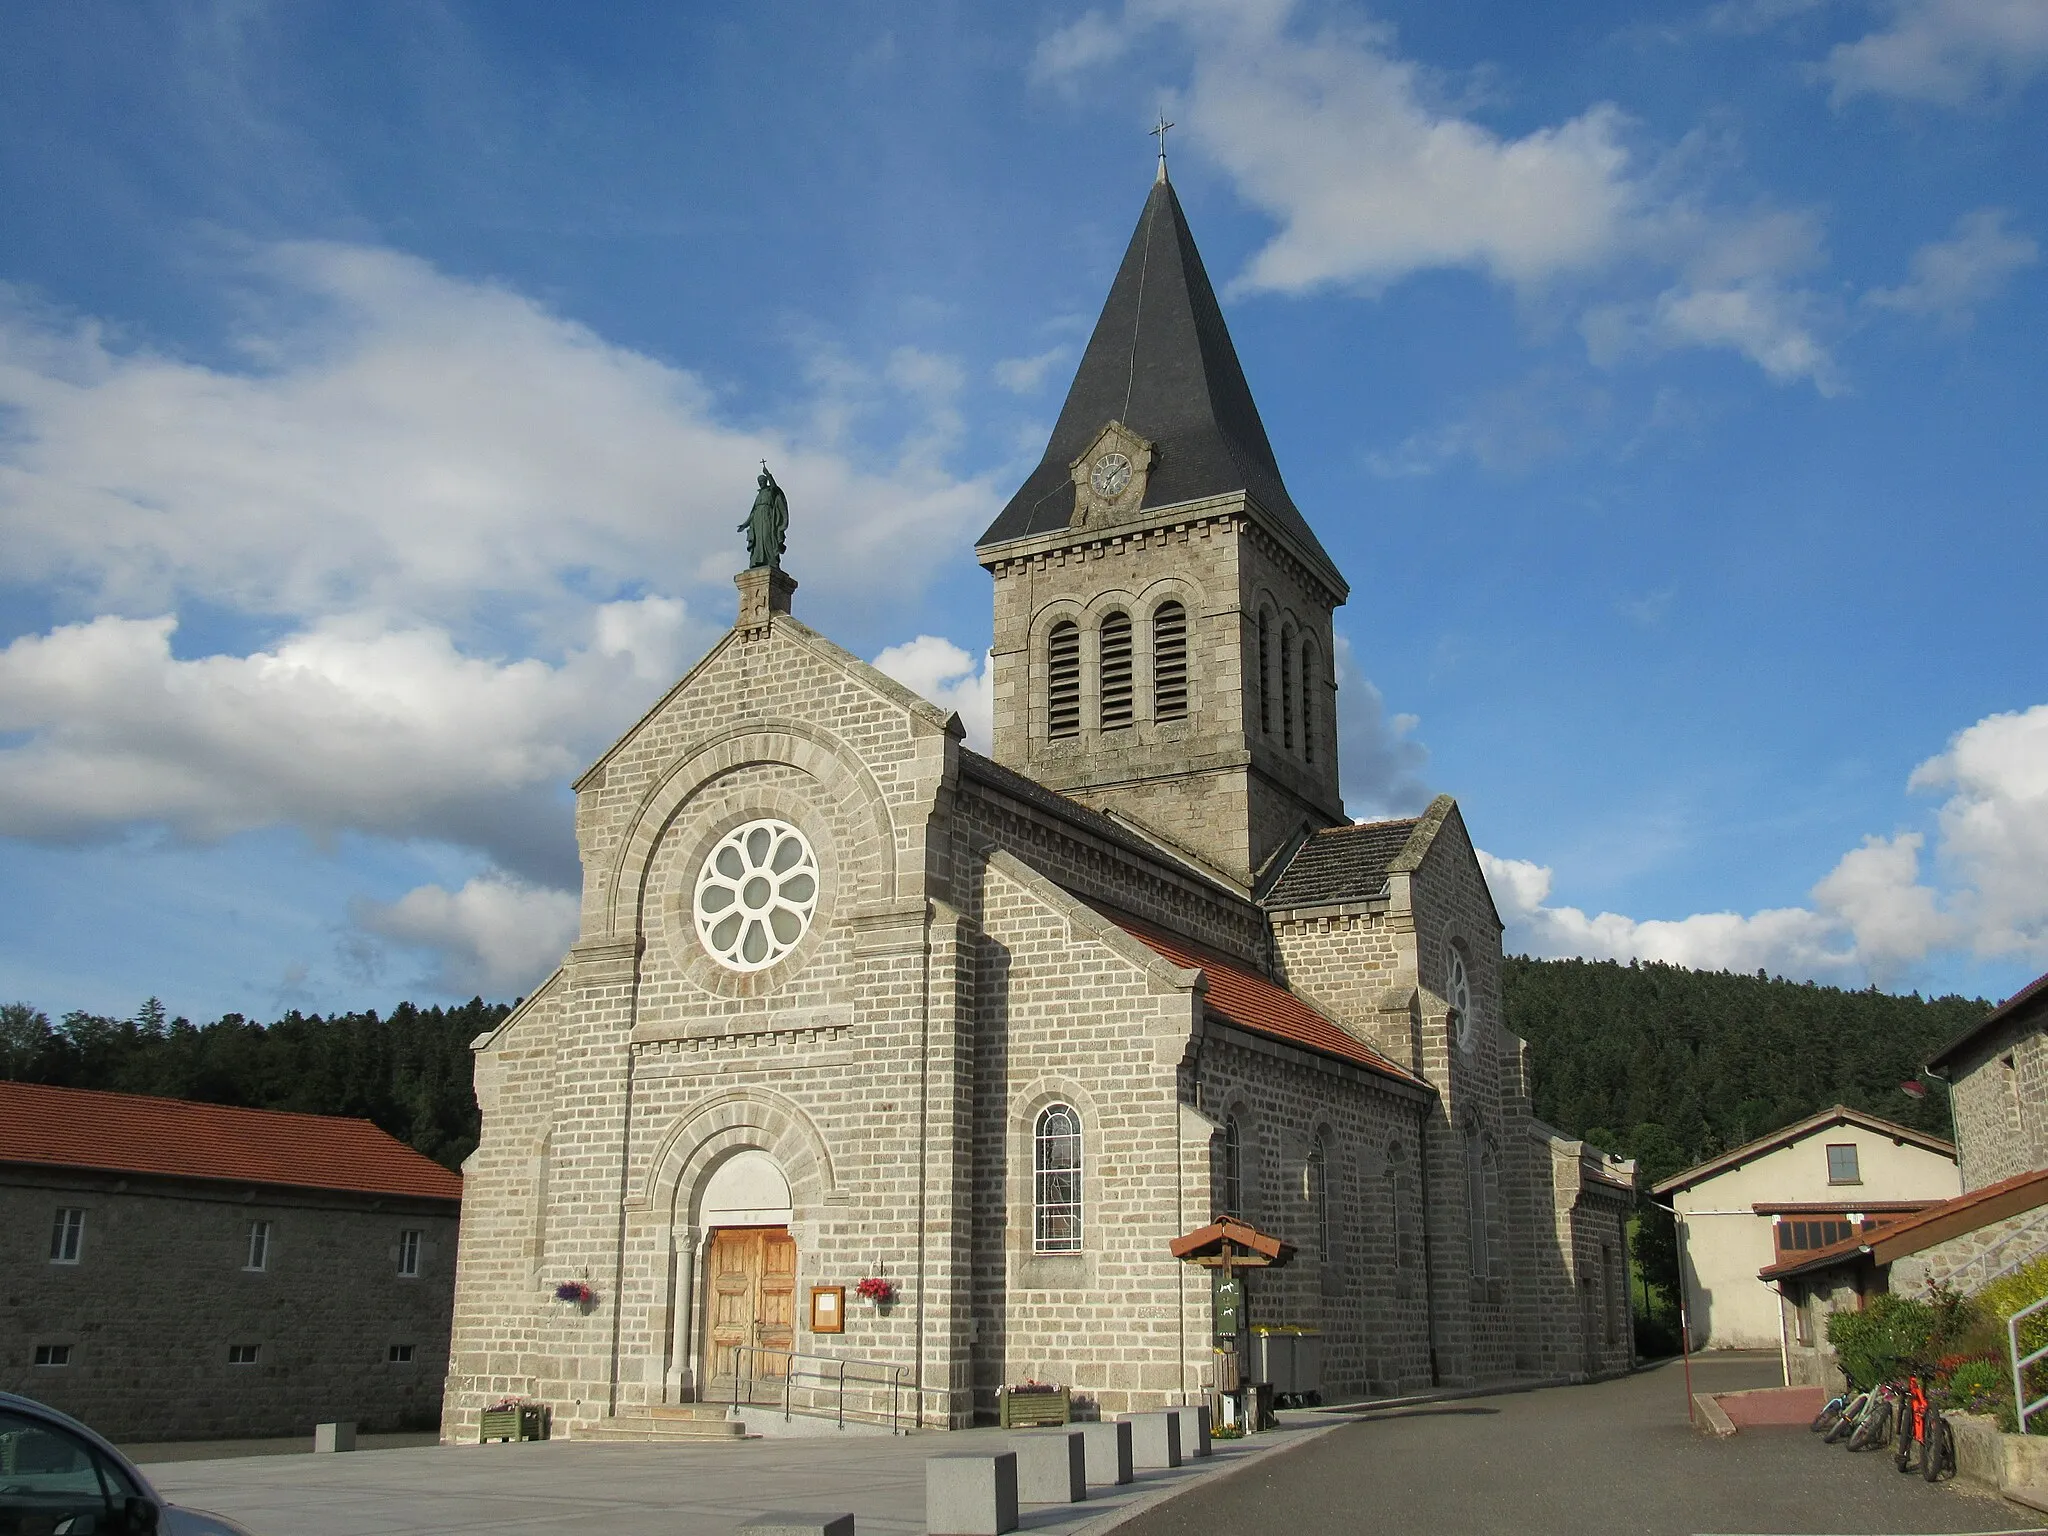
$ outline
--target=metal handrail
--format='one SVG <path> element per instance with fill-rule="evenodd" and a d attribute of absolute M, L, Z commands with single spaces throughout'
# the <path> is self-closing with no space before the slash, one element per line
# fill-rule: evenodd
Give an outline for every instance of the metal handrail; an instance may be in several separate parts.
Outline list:
<path fill-rule="evenodd" d="M 2048 1406 L 2048 1394 L 2030 1403 L 2026 1399 L 2023 1375 L 2025 1368 L 2048 1356 L 2048 1345 L 2022 1358 L 2019 1353 L 2019 1328 L 2021 1320 L 2048 1307 L 2048 1297 L 2043 1297 L 2012 1315 L 2008 1320 L 2009 1346 L 2019 1430 L 2021 1434 L 2027 1433 L 2027 1421 L 2030 1415 Z"/>
<path fill-rule="evenodd" d="M 2048 1227 L 2048 1211 L 2043 1211 L 2021 1226 L 2009 1232 L 1996 1243 L 1971 1259 L 1968 1264 L 1959 1267 L 1959 1271 L 1988 1264 L 2014 1243 L 2024 1239 L 2039 1238 Z M 1985 1274 L 1969 1288 L 1974 1291 L 1979 1291 L 2007 1275 L 2036 1261 L 2043 1255 L 2037 1250 L 2002 1266 L 1998 1270 Z"/>
<path fill-rule="evenodd" d="M 793 1412 L 792 1392 L 800 1369 L 798 1362 L 807 1360 L 832 1369 L 812 1369 L 820 1391 L 830 1388 L 833 1392 L 836 1428 L 844 1429 L 849 1368 L 877 1373 L 866 1377 L 857 1374 L 850 1379 L 854 1387 L 888 1388 L 890 1394 L 889 1425 L 892 1434 L 907 1434 L 910 1429 L 902 1424 L 902 1401 L 913 1375 L 912 1367 L 882 1361 L 775 1349 L 759 1345 L 735 1345 L 734 1349 L 733 1410 L 739 1412 L 743 1380 L 746 1384 L 748 1402 L 753 1402 L 753 1385 L 759 1378 L 754 1365 L 758 1357 L 777 1357 L 786 1363 L 782 1376 L 784 1422 L 790 1422 Z"/>

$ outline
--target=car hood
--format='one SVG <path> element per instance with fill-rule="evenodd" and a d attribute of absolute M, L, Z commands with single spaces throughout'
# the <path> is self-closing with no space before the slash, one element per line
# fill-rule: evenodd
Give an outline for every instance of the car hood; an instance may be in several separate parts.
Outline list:
<path fill-rule="evenodd" d="M 166 1505 L 163 1509 L 159 1527 L 159 1536 L 254 1536 L 244 1526 L 223 1516 L 185 1507 Z"/>

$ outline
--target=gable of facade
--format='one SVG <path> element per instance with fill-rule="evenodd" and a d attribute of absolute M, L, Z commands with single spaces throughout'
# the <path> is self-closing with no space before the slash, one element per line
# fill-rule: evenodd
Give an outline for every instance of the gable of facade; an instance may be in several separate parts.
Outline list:
<path fill-rule="evenodd" d="M 2024 1172 L 2048 1167 L 2048 974 L 2018 991 L 1977 1026 L 1929 1058 L 1928 1069 L 1947 1081 L 1951 1093 L 1965 1190 L 1975 1189 Z"/>

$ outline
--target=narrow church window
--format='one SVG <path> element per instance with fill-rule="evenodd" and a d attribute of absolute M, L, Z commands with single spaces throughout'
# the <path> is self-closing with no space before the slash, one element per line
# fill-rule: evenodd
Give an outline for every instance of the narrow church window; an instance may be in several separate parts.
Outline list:
<path fill-rule="evenodd" d="M 1158 721 L 1186 718 L 1188 694 L 1186 609 L 1180 602 L 1166 602 L 1155 611 L 1153 625 L 1154 716 Z"/>
<path fill-rule="evenodd" d="M 1476 1128 L 1467 1132 L 1466 1149 L 1468 1224 L 1471 1274 L 1482 1277 L 1490 1272 L 1490 1258 L 1488 1240 L 1488 1181 L 1481 1137 Z"/>
<path fill-rule="evenodd" d="M 1283 748 L 1292 749 L 1294 745 L 1294 678 L 1293 653 L 1295 646 L 1293 630 L 1289 628 L 1283 629 L 1280 647 L 1280 673 L 1281 735 Z"/>
<path fill-rule="evenodd" d="M 1450 1023 L 1455 1040 L 1460 1050 L 1469 1053 L 1474 1043 L 1474 1024 L 1472 1018 L 1468 972 L 1462 951 L 1454 943 L 1448 951 L 1446 997 L 1451 1013 Z"/>
<path fill-rule="evenodd" d="M 1315 1255 L 1319 1262 L 1330 1258 L 1330 1235 L 1327 1190 L 1327 1158 L 1324 1140 L 1319 1134 L 1312 1142 L 1304 1172 L 1304 1196 L 1310 1206 Z"/>
<path fill-rule="evenodd" d="M 1222 1143 L 1222 1214 L 1230 1216 L 1243 1216 L 1242 1178 L 1242 1141 L 1240 1127 L 1234 1115 L 1224 1121 Z"/>
<path fill-rule="evenodd" d="M 1074 1252 L 1081 1250 L 1081 1193 L 1082 1153 L 1080 1121 L 1077 1112 L 1065 1104 L 1054 1104 L 1043 1110 L 1036 1121 L 1034 1157 L 1034 1249 L 1041 1253 Z"/>
<path fill-rule="evenodd" d="M 1113 611 L 1102 619 L 1100 633 L 1101 729 L 1110 730 L 1130 727 L 1133 716 L 1133 677 L 1132 626 L 1129 615 Z"/>
<path fill-rule="evenodd" d="M 1271 734 L 1271 725 L 1269 699 L 1272 677 L 1269 654 L 1270 616 L 1262 611 L 1258 618 L 1257 650 L 1259 727 L 1262 734 Z"/>
<path fill-rule="evenodd" d="M 1072 738 L 1079 734 L 1080 718 L 1080 639 L 1078 627 L 1072 621 L 1062 621 L 1051 629 L 1048 645 L 1048 736 L 1052 739 Z"/>
<path fill-rule="evenodd" d="M 1301 661 L 1301 727 L 1303 756 L 1306 762 L 1313 764 L 1315 760 L 1316 725 L 1314 708 L 1317 682 L 1318 658 L 1316 650 L 1312 643 L 1304 642 Z"/>

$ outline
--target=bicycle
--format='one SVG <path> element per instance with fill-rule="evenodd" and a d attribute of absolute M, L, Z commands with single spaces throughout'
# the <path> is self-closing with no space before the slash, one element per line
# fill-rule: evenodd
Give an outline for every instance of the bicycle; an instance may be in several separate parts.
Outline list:
<path fill-rule="evenodd" d="M 1847 1450 L 1855 1452 L 1883 1445 L 1891 1437 L 1895 1420 L 1903 1422 L 1904 1398 L 1897 1384 L 1887 1382 L 1872 1391 L 1870 1402 L 1847 1440 Z"/>
<path fill-rule="evenodd" d="M 1837 1393 L 1826 1402 L 1809 1425 L 1809 1431 L 1816 1433 L 1824 1433 L 1832 1428 L 1840 1420 L 1851 1398 L 1845 1393 Z"/>
<path fill-rule="evenodd" d="M 1928 1399 L 1921 1379 L 1917 1375 L 1906 1378 L 1904 1399 L 1900 1405 L 1895 1467 L 1903 1475 L 1912 1469 L 1915 1445 L 1919 1447 L 1920 1471 L 1924 1481 L 1936 1483 L 1944 1474 L 1953 1476 L 1956 1469 L 1956 1453 L 1953 1429 L 1937 1407 Z"/>

